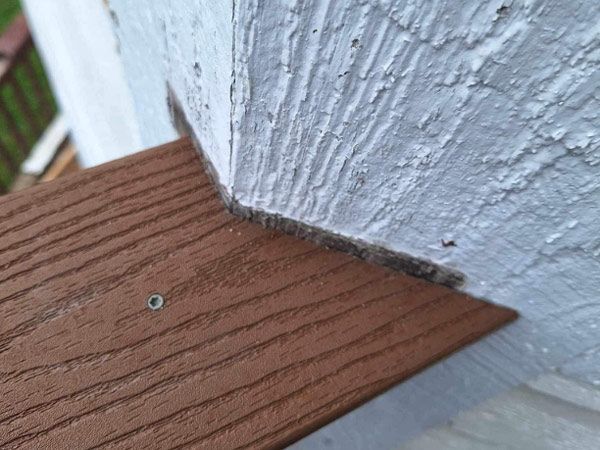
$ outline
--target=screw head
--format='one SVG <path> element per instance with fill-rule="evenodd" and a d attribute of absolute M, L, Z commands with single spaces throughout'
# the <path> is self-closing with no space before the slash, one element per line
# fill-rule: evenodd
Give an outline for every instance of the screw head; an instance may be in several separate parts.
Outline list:
<path fill-rule="evenodd" d="M 149 296 L 147 300 L 147 305 L 150 310 L 155 311 L 161 310 L 164 306 L 165 304 L 165 300 L 164 298 L 161 294 L 155 293 Z"/>

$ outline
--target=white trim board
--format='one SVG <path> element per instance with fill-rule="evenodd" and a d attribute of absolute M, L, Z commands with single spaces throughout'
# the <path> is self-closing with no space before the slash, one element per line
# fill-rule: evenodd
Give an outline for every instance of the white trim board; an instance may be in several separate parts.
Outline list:
<path fill-rule="evenodd" d="M 28 158 L 22 163 L 21 170 L 24 174 L 38 175 L 42 174 L 55 155 L 57 151 L 67 138 L 69 131 L 63 115 L 59 113 L 50 123 L 38 141 L 34 146 Z"/>

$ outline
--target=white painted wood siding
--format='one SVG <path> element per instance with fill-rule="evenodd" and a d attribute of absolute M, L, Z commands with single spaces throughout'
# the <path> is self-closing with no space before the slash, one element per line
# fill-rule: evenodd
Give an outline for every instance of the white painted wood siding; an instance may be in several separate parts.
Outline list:
<path fill-rule="evenodd" d="M 535 381 L 514 389 L 475 408 L 454 418 L 448 425 L 432 429 L 410 443 L 401 447 L 401 450 L 490 450 L 495 449 L 518 450 L 597 450 L 600 442 L 600 390 L 591 385 L 587 385 L 566 377 L 553 374 L 548 374 Z"/>

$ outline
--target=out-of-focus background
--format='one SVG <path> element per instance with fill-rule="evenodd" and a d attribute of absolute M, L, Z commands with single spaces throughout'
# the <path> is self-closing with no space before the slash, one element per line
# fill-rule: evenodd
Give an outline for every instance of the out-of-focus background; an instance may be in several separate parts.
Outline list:
<path fill-rule="evenodd" d="M 4 0 L 2 4 L 0 4 L 0 30 L 3 31 L 13 18 L 17 15 L 20 10 L 20 5 L 18 0 Z"/>
<path fill-rule="evenodd" d="M 177 136 L 167 122 L 171 135 L 162 134 L 160 139 L 141 139 L 138 128 L 135 109 L 120 55 L 120 50 L 107 2 L 100 0 L 87 1 L 71 0 L 52 1 L 42 0 L 1 0 L 0 12 L 0 194 L 24 188 L 36 183 L 50 180 L 83 167 L 94 166 L 173 139 Z"/>
<path fill-rule="evenodd" d="M 19 178 L 21 165 L 31 153 L 34 147 L 57 116 L 56 104 L 38 54 L 33 45 L 26 23 L 22 16 L 19 0 L 3 0 L 0 4 L 0 153 L 0 192 L 5 192 L 12 188 L 17 188 L 26 178 Z M 31 182 L 31 177 L 27 177 Z"/>

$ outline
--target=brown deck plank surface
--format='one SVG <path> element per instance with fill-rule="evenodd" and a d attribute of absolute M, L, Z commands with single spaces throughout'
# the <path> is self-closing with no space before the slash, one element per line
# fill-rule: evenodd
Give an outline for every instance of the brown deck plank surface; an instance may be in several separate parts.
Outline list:
<path fill-rule="evenodd" d="M 165 448 L 191 446 L 200 448 L 277 447 L 296 440 L 433 362 L 513 319 L 515 314 L 436 285 L 369 264 L 349 256 L 229 216 L 204 172 L 198 156 L 188 140 L 180 141 L 0 198 L 0 447 L 63 448 L 125 447 L 130 448 Z M 158 312 L 147 309 L 146 298 L 156 291 L 166 296 L 166 306 Z"/>

